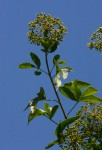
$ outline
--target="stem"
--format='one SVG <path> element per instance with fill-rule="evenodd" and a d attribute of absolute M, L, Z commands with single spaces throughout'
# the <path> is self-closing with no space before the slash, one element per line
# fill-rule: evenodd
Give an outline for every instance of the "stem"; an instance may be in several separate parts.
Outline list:
<path fill-rule="evenodd" d="M 68 113 L 67 116 L 68 118 L 68 116 L 72 111 L 78 103 L 77 101 L 76 103 L 71 109 Z"/>
<path fill-rule="evenodd" d="M 51 70 L 51 74 L 55 66 L 54 64 Z"/>
<path fill-rule="evenodd" d="M 48 74 L 51 82 L 56 96 L 61 109 L 65 119 L 67 119 L 67 116 L 65 112 L 61 102 L 58 94 L 56 90 L 55 86 L 53 82 L 53 80 L 51 76 L 51 73 L 49 67 L 47 55 L 49 54 L 45 53 L 46 67 L 47 65 Z"/>
<path fill-rule="evenodd" d="M 48 73 L 42 69 L 35 66 L 34 67 L 47 74 L 48 76 Z"/>
<path fill-rule="evenodd" d="M 46 99 L 46 101 L 52 101 L 50 102 L 54 101 L 58 103 L 58 101 L 56 100 L 50 100 Z"/>
<path fill-rule="evenodd" d="M 48 73 L 42 69 L 40 67 L 39 70 L 47 74 L 48 76 Z"/>
<path fill-rule="evenodd" d="M 55 124 L 58 125 L 58 123 L 57 123 L 46 115 L 45 115 L 47 118 Z"/>

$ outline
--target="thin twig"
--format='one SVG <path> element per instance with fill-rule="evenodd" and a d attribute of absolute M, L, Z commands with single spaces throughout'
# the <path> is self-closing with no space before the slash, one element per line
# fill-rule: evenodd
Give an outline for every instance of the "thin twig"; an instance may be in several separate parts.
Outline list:
<path fill-rule="evenodd" d="M 51 74 L 55 66 L 54 64 L 51 70 Z"/>
<path fill-rule="evenodd" d="M 47 74 L 48 76 L 48 73 L 42 69 L 35 66 L 33 67 L 36 68 L 41 71 Z"/>
<path fill-rule="evenodd" d="M 46 101 L 54 101 L 58 103 L 58 101 L 56 100 L 50 100 L 46 99 Z"/>
<path fill-rule="evenodd" d="M 72 111 L 78 103 L 77 101 L 76 103 L 71 109 L 68 113 L 67 116 L 68 118 L 68 116 Z"/>
<path fill-rule="evenodd" d="M 67 119 L 67 116 L 65 112 L 61 102 L 58 94 L 56 90 L 55 86 L 53 82 L 53 80 L 51 76 L 51 73 L 49 67 L 47 55 L 49 54 L 45 53 L 45 59 L 48 72 L 49 77 L 53 87 L 55 93 L 58 100 L 58 102 L 60 106 L 65 119 Z"/>
<path fill-rule="evenodd" d="M 47 118 L 55 124 L 58 125 L 58 123 L 57 123 L 52 119 L 50 118 L 46 115 L 45 115 Z"/>

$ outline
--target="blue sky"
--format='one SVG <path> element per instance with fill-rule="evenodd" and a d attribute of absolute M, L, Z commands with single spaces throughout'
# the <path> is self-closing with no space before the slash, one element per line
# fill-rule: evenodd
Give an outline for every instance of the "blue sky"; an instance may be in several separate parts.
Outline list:
<path fill-rule="evenodd" d="M 102 90 L 102 83 L 101 85 L 102 77 L 102 55 L 98 52 L 89 50 L 86 45 L 89 40 L 90 36 L 98 27 L 102 26 L 102 20 L 101 16 L 102 12 L 102 0 L 93 1 L 93 0 L 82 1 L 82 0 L 43 0 L 21 0 L 1 0 L 0 3 L 0 150 L 43 150 L 44 148 L 50 141 L 56 139 L 53 135 L 55 125 L 45 118 L 41 117 L 33 120 L 29 126 L 27 126 L 27 116 L 29 111 L 24 113 L 23 110 L 29 101 L 31 99 L 36 96 L 36 94 L 39 90 L 40 86 L 43 86 L 46 92 L 49 97 L 54 98 L 54 93 L 48 78 L 44 74 L 40 77 L 33 76 L 33 70 L 22 70 L 18 69 L 18 64 L 26 61 L 31 62 L 29 54 L 31 52 L 38 54 L 42 61 L 44 68 L 44 63 L 43 54 L 39 51 L 40 47 L 37 47 L 29 44 L 26 34 L 28 30 L 28 22 L 36 18 L 35 14 L 39 12 L 43 12 L 60 18 L 68 29 L 68 33 L 65 37 L 63 41 L 56 52 L 57 55 L 59 53 L 62 57 L 74 70 L 74 72 L 69 74 L 69 76 L 66 82 L 76 79 L 82 80 L 90 83 L 99 90 L 98 96 L 101 96 Z M 64 104 L 65 109 L 69 109 L 73 103 L 69 104 L 67 99 L 63 98 L 65 99 Z M 56 119 L 62 118 L 60 111 Z M 58 149 L 58 147 L 53 147 L 52 150 Z M 79 108 L 78 106 L 76 110 Z"/>

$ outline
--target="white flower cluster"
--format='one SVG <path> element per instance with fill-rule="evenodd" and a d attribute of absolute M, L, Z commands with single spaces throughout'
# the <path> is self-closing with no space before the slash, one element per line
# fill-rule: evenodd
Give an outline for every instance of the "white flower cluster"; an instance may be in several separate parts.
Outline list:
<path fill-rule="evenodd" d="M 62 82 L 60 78 L 60 75 L 62 75 L 62 78 L 65 79 L 68 77 L 68 69 L 66 68 L 61 69 L 61 72 L 56 75 L 54 79 L 54 83 L 57 89 L 58 88 L 62 85 Z"/>
<path fill-rule="evenodd" d="M 34 113 L 35 112 L 35 108 L 32 104 L 34 103 L 31 101 L 29 102 L 31 113 Z"/>

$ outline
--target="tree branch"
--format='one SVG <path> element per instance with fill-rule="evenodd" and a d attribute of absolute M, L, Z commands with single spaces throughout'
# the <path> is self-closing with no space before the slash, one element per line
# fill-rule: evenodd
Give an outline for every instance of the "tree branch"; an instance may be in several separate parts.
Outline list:
<path fill-rule="evenodd" d="M 49 67 L 48 60 L 48 56 L 47 58 L 48 54 L 46 52 L 45 55 L 45 59 L 48 72 L 49 77 L 51 82 L 56 96 L 61 109 L 65 119 L 67 119 L 67 116 L 65 112 L 61 102 L 58 94 L 56 90 L 55 86 L 53 82 L 53 80 L 51 76 L 51 73 Z"/>

